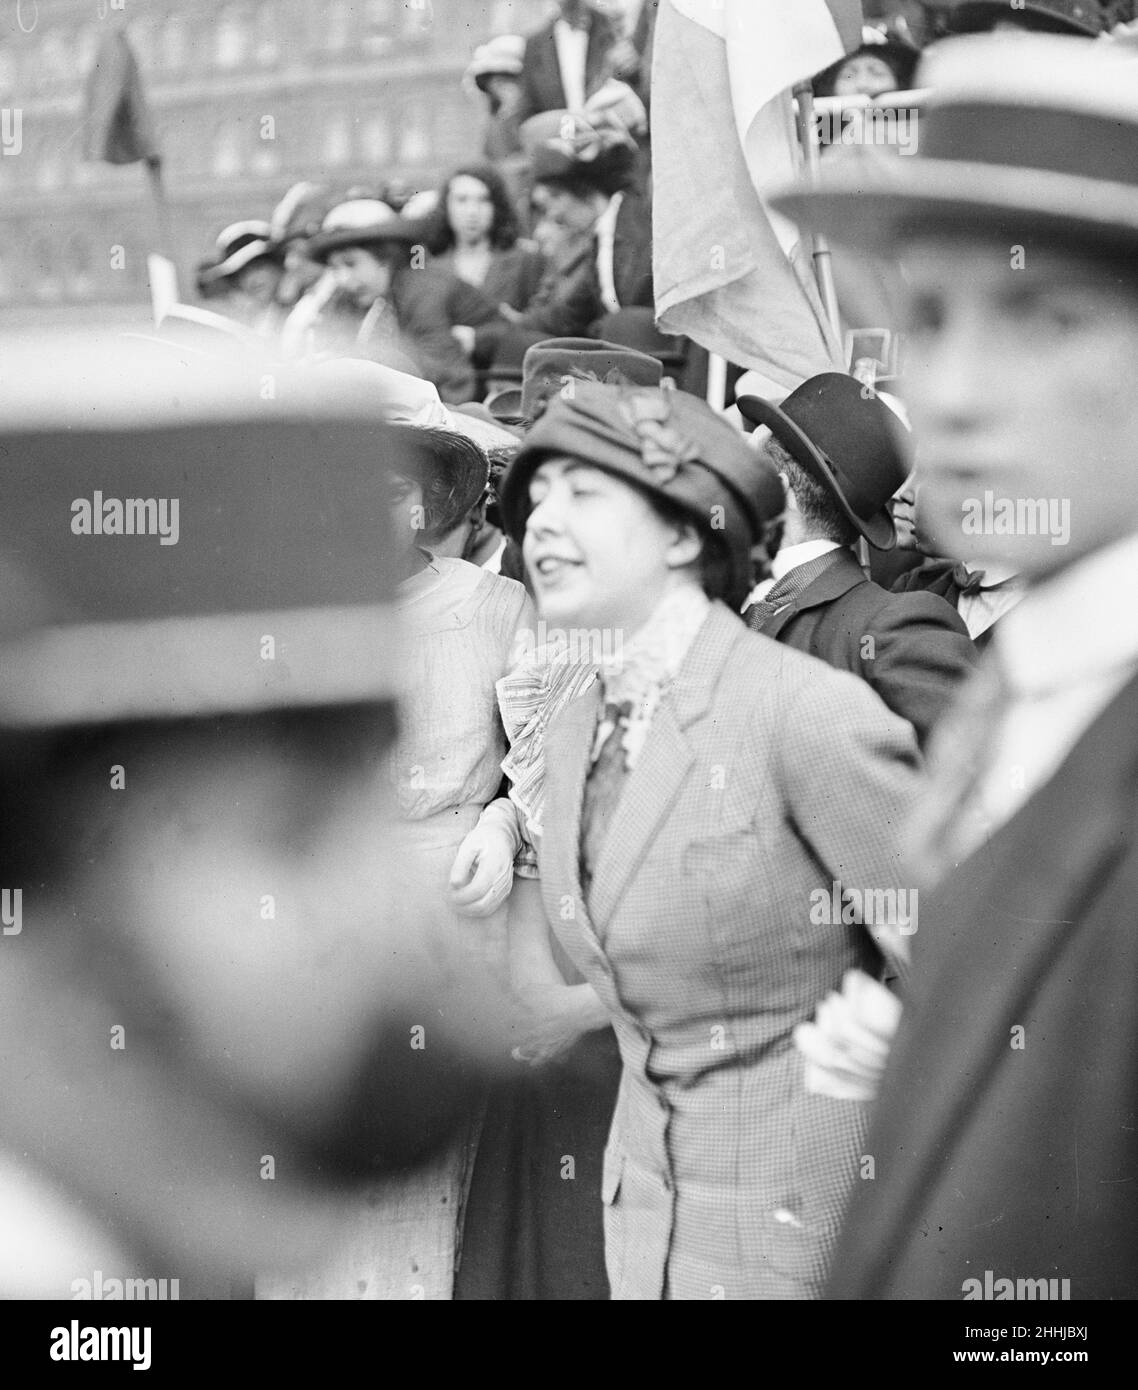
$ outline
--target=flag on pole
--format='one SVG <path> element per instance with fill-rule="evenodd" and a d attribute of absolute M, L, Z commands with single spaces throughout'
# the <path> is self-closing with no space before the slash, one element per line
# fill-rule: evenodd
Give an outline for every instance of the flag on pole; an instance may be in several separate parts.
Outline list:
<path fill-rule="evenodd" d="M 84 123 L 84 158 L 89 161 L 103 161 L 118 165 L 141 161 L 156 165 L 160 157 L 136 59 L 124 31 L 120 28 L 107 33 L 100 44 L 86 85 Z"/>
<path fill-rule="evenodd" d="M 663 332 L 686 335 L 707 349 L 760 374 L 777 394 L 785 394 L 814 374 L 843 367 L 838 336 L 826 316 L 810 262 L 796 229 L 765 206 L 764 190 L 792 180 L 802 165 L 791 88 L 852 51 L 861 42 L 861 0 L 660 0 L 652 72 L 653 228 L 657 320 Z"/>

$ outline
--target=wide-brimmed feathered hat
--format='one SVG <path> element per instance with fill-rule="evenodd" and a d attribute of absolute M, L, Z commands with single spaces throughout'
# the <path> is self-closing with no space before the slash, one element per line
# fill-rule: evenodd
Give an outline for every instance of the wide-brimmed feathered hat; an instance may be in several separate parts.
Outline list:
<path fill-rule="evenodd" d="M 832 237 L 835 241 L 882 255 L 913 229 L 932 226 L 1006 228 L 1012 245 L 1028 234 L 1092 246 L 1098 251 L 1138 249 L 1138 48 L 1105 40 L 1091 44 L 1058 35 L 999 35 L 968 36 L 939 43 L 922 65 L 917 81 L 931 93 L 920 113 L 917 148 L 910 157 L 873 149 L 848 150 L 844 160 L 823 166 L 817 183 L 800 182 L 773 193 L 772 204 L 799 224 Z"/>
<path fill-rule="evenodd" d="M 340 203 L 327 214 L 320 231 L 308 244 L 308 254 L 314 261 L 325 262 L 333 251 L 347 247 L 369 248 L 386 245 L 411 245 L 423 241 L 428 232 L 424 222 L 401 217 L 387 204 L 376 198 L 356 198 Z"/>

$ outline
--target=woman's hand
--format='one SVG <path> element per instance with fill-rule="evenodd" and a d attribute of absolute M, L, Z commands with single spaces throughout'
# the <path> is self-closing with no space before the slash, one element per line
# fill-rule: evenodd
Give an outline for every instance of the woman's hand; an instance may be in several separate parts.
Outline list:
<path fill-rule="evenodd" d="M 465 838 L 459 848 L 449 877 L 450 903 L 454 911 L 464 916 L 478 918 L 489 916 L 507 899 L 513 883 L 513 865 L 517 847 L 516 838 L 502 825 L 484 818 Z"/>
<path fill-rule="evenodd" d="M 869 1101 L 875 1098 L 901 1014 L 901 1002 L 885 987 L 861 971 L 849 971 L 844 978 L 841 993 L 832 993 L 819 1005 L 814 1022 L 797 1026 L 794 1033 L 795 1044 L 806 1060 L 806 1086 L 809 1091 L 839 1099 Z"/>
<path fill-rule="evenodd" d="M 611 1018 L 594 990 L 589 984 L 572 985 L 560 984 L 523 987 L 517 992 L 527 1012 L 522 1022 L 524 1034 L 522 1042 L 513 1051 L 514 1059 L 536 1066 L 549 1061 L 567 1051 L 586 1033 L 608 1026 Z"/>

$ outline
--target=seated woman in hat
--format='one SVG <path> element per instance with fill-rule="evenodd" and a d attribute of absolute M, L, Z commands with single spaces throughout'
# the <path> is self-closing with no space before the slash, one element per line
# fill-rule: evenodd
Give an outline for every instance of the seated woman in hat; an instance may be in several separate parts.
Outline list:
<path fill-rule="evenodd" d="M 503 178 L 492 166 L 478 164 L 461 166 L 444 182 L 427 231 L 427 246 L 432 255 L 432 263 L 482 292 L 495 305 L 505 304 L 518 313 L 526 309 L 545 271 L 545 260 L 535 245 L 519 238 L 516 216 Z"/>
<path fill-rule="evenodd" d="M 198 265 L 196 287 L 201 298 L 216 302 L 215 308 L 257 332 L 266 335 L 276 332 L 283 320 L 283 313 L 277 301 L 277 292 L 284 273 L 283 249 L 272 241 L 270 223 L 254 220 L 230 224 L 217 237 L 215 255 Z"/>
<path fill-rule="evenodd" d="M 752 576 L 752 551 L 784 506 L 779 480 L 733 429 L 697 400 L 677 392 L 579 383 L 535 424 L 504 483 L 501 513 L 512 536 L 521 539 L 541 618 L 568 633 L 598 634 L 600 680 L 564 706 L 545 731 L 540 881 L 546 916 L 560 944 L 613 1020 L 624 1068 L 602 1174 L 607 1266 L 613 1298 L 818 1297 L 846 1195 L 856 1173 L 865 1116 L 858 1104 L 808 1094 L 791 1035 L 850 968 L 880 972 L 886 957 L 902 959 L 905 942 L 889 925 L 866 927 L 854 910 L 832 922 L 815 906 L 840 883 L 885 886 L 898 883 L 896 835 L 916 782 L 917 754 L 911 731 L 854 679 L 747 631 L 736 612 Z"/>
<path fill-rule="evenodd" d="M 404 219 L 378 199 L 360 198 L 340 204 L 326 216 L 321 232 L 309 244 L 310 257 L 331 267 L 340 293 L 361 314 L 351 342 L 340 346 L 340 355 L 367 357 L 433 381 L 445 402 L 460 403 L 475 396 L 475 374 L 453 330 L 457 325 L 468 329 L 498 320 L 498 307 L 474 287 L 427 262 L 425 223 Z"/>

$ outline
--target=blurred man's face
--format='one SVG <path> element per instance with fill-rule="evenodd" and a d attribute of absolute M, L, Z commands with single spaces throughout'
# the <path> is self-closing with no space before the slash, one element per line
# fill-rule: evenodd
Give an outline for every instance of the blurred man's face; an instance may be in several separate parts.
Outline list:
<path fill-rule="evenodd" d="M 907 283 L 908 403 L 919 448 L 921 522 L 942 554 L 1006 565 L 1037 579 L 1138 529 L 1138 479 L 1133 460 L 1138 418 L 1138 394 L 1132 387 L 1138 367 L 1138 280 L 1124 285 L 1106 265 L 1067 251 L 1010 247 L 1005 236 L 932 235 L 912 240 L 900 258 Z"/>
<path fill-rule="evenodd" d="M 607 201 L 602 195 L 582 199 L 568 189 L 557 184 L 540 183 L 535 186 L 532 201 L 540 219 L 551 223 L 568 233 L 586 234 L 591 232 Z"/>
<path fill-rule="evenodd" d="M 329 264 L 335 275 L 338 287 L 360 307 L 365 308 L 386 295 L 390 287 L 391 267 L 388 263 L 362 247 L 346 247 L 332 252 L 329 256 Z"/>
<path fill-rule="evenodd" d="M 897 80 L 890 65 L 882 59 L 873 55 L 859 55 L 848 60 L 842 67 L 834 84 L 834 95 L 840 96 L 864 95 L 872 98 L 897 89 Z"/>

